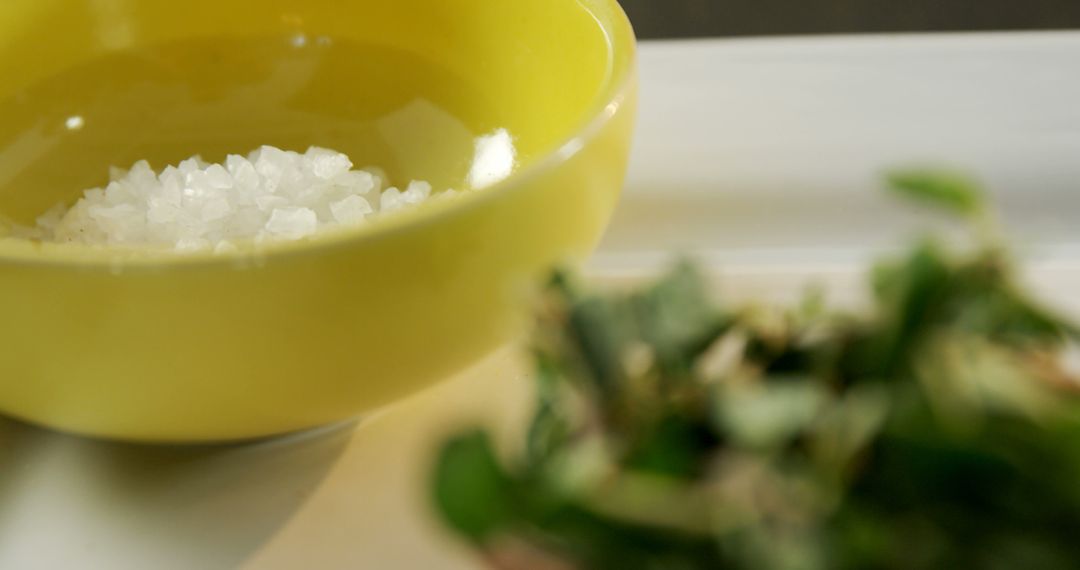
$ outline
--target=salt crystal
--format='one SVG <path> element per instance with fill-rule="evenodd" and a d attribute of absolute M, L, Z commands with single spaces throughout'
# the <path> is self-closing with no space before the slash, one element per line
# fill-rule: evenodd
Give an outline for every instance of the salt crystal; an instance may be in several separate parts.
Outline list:
<path fill-rule="evenodd" d="M 275 209 L 288 206 L 289 202 L 286 198 L 280 196 L 268 195 L 255 197 L 255 202 L 260 211 L 269 212 Z"/>
<path fill-rule="evenodd" d="M 132 167 L 121 180 L 125 179 L 133 186 L 141 186 L 157 183 L 157 178 L 148 161 L 142 160 L 135 163 Z"/>
<path fill-rule="evenodd" d="M 125 186 L 122 182 L 111 182 L 105 189 L 104 197 L 109 203 L 118 204 L 125 202 L 128 194 L 126 191 Z"/>
<path fill-rule="evenodd" d="M 328 149 L 316 147 L 311 147 L 304 156 L 310 160 L 313 171 L 316 176 L 324 180 L 331 180 L 338 176 L 349 172 L 353 165 L 347 156 Z"/>
<path fill-rule="evenodd" d="M 348 171 L 335 176 L 331 182 L 336 185 L 344 188 L 351 192 L 358 194 L 366 194 L 374 190 L 378 190 L 378 180 L 374 175 L 369 172 L 363 171 Z"/>
<path fill-rule="evenodd" d="M 112 206 L 94 206 L 89 208 L 89 213 L 91 217 L 101 219 L 120 219 L 134 214 L 137 210 L 134 206 L 127 204 Z"/>
<path fill-rule="evenodd" d="M 398 210 L 405 206 L 401 191 L 394 187 L 391 187 L 384 191 L 380 198 L 380 211 L 386 213 Z"/>
<path fill-rule="evenodd" d="M 216 164 L 209 166 L 206 170 L 206 180 L 210 187 L 217 189 L 228 189 L 233 187 L 233 180 L 228 171 L 220 165 Z"/>
<path fill-rule="evenodd" d="M 255 152 L 250 160 L 254 163 L 256 171 L 265 178 L 279 178 L 282 174 L 290 165 L 289 155 L 286 152 L 271 146 L 264 146 Z"/>
<path fill-rule="evenodd" d="M 429 183 L 421 181 L 412 181 L 402 195 L 402 199 L 405 204 L 412 205 L 420 204 L 429 198 L 432 191 L 432 187 Z"/>
<path fill-rule="evenodd" d="M 166 199 L 158 198 L 150 198 L 146 216 L 148 222 L 155 224 L 164 224 L 174 222 L 178 216 L 178 207 Z"/>
<path fill-rule="evenodd" d="M 202 209 L 201 214 L 202 220 L 206 222 L 219 220 L 225 218 L 230 213 L 231 209 L 230 205 L 227 199 L 223 197 L 211 198 Z"/>
<path fill-rule="evenodd" d="M 199 166 L 200 159 L 197 157 L 192 157 L 181 162 L 177 167 L 180 172 L 186 174 L 200 170 L 200 164 Z"/>
<path fill-rule="evenodd" d="M 258 188 L 260 184 L 260 177 L 253 164 L 249 161 L 245 159 L 240 159 L 243 161 L 230 166 L 229 170 L 232 175 L 237 187 L 244 190 L 254 190 Z"/>
<path fill-rule="evenodd" d="M 331 204 L 330 209 L 335 220 L 340 223 L 354 223 L 364 220 L 366 216 L 372 214 L 374 210 L 369 202 L 360 196 L 353 195 L 340 201 Z"/>
<path fill-rule="evenodd" d="M 184 186 L 184 176 L 176 167 L 168 166 L 159 176 L 159 182 L 161 186 L 161 191 L 175 200 L 175 203 L 179 204 L 180 197 Z"/>
<path fill-rule="evenodd" d="M 229 173 L 235 176 L 243 165 L 250 165 L 250 163 L 245 156 L 230 154 L 226 156 L 225 166 Z"/>
<path fill-rule="evenodd" d="M 201 170 L 190 172 L 185 174 L 185 196 L 200 199 L 215 192 L 209 181 L 209 177 L 206 172 Z"/>
<path fill-rule="evenodd" d="M 385 170 L 375 166 L 367 166 L 359 170 L 365 172 L 371 175 L 373 178 L 377 189 L 381 190 L 386 185 L 389 178 Z"/>
<path fill-rule="evenodd" d="M 270 234 L 285 237 L 291 239 L 298 239 L 313 234 L 318 228 L 318 221 L 315 212 L 306 208 L 278 208 L 273 211 L 265 229 Z"/>

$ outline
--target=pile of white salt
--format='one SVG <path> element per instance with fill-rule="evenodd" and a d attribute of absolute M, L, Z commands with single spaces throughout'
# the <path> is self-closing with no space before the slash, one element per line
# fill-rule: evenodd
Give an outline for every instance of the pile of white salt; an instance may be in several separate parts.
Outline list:
<path fill-rule="evenodd" d="M 212 249 L 220 253 L 235 250 L 235 242 L 242 240 L 268 241 L 301 239 L 331 228 L 359 224 L 377 216 L 420 205 L 435 196 L 453 196 L 458 193 L 450 188 L 434 194 L 430 183 L 415 180 L 402 188 L 389 186 L 384 173 L 376 168 L 356 169 L 347 155 L 317 146 L 300 153 L 265 146 L 245 156 L 229 155 L 223 164 L 209 164 L 196 156 L 156 173 L 146 161 L 137 162 L 130 170 L 111 168 L 109 185 L 89 190 L 71 207 L 60 205 L 40 217 L 28 236 L 46 241 L 128 246 L 167 246 L 182 251 Z M 512 172 L 516 156 L 512 139 L 505 129 L 477 139 L 473 166 L 465 182 L 468 189 L 479 189 L 501 181 Z"/>

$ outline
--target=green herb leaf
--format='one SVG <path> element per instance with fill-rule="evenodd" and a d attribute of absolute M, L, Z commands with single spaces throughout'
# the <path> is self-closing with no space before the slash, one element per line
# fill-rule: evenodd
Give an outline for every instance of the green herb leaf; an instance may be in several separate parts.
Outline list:
<path fill-rule="evenodd" d="M 969 178 L 958 173 L 941 170 L 908 170 L 894 172 L 887 175 L 887 180 L 892 191 L 906 198 L 962 216 L 973 216 L 982 210 L 985 200 L 979 185 Z"/>
<path fill-rule="evenodd" d="M 703 277 L 695 267 L 685 262 L 679 264 L 667 275 L 652 287 L 629 299 L 635 317 L 639 337 L 652 348 L 656 355 L 661 373 L 667 377 L 678 377 L 687 374 L 698 356 L 711 345 L 726 327 L 727 321 L 710 303 Z"/>
<path fill-rule="evenodd" d="M 438 458 L 434 479 L 434 500 L 446 520 L 460 533 L 478 543 L 484 543 L 513 520 L 511 482 L 496 460 L 489 437 L 484 432 L 474 431 L 456 437 L 445 444 Z"/>

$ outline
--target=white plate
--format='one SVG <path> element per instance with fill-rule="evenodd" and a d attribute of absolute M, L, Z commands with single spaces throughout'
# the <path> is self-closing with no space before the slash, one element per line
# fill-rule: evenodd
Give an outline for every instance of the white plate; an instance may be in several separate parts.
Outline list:
<path fill-rule="evenodd" d="M 890 165 L 926 159 L 967 168 L 986 177 L 1035 264 L 1035 280 L 1052 293 L 1080 289 L 1073 253 L 1080 242 L 1080 74 L 1080 33 L 936 36 L 899 36 L 657 43 L 642 46 L 642 117 L 627 197 L 592 271 L 600 277 L 638 276 L 664 261 L 670 248 L 696 252 L 723 275 L 719 283 L 729 294 L 788 296 L 808 278 L 826 279 L 842 295 L 854 294 L 858 264 L 872 252 L 892 246 L 918 222 L 877 192 L 878 171 Z M 242 447 L 177 450 L 114 445 L 59 436 L 0 420 L 0 568 L 44 569 L 385 568 L 472 568 L 477 562 L 430 519 L 424 488 L 432 447 L 446 429 L 480 416 L 500 425 L 517 425 L 527 411 L 529 386 L 523 366 L 505 350 L 445 384 L 364 422 L 292 439 Z"/>

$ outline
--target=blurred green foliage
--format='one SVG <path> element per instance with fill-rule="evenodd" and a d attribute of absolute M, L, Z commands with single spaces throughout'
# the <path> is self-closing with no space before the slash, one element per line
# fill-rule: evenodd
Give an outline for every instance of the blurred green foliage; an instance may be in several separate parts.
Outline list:
<path fill-rule="evenodd" d="M 528 569 L 938 569 L 1080 568 L 1080 415 L 1077 381 L 1066 362 L 1079 333 L 1070 323 L 1031 300 L 1017 286 L 1007 253 L 987 230 L 989 214 L 976 184 L 949 173 L 908 173 L 888 177 L 896 193 L 960 217 L 972 226 L 977 246 L 957 252 L 929 238 L 903 256 L 882 262 L 870 273 L 874 308 L 862 314 L 830 312 L 813 293 L 799 307 L 723 306 L 710 300 L 703 277 L 689 264 L 680 265 L 652 286 L 628 293 L 596 294 L 581 290 L 566 275 L 556 275 L 540 308 L 533 342 L 538 402 L 527 440 L 514 458 L 499 460 L 486 433 L 477 430 L 452 438 L 441 451 L 434 477 L 434 500 L 445 521 L 498 567 Z"/>

